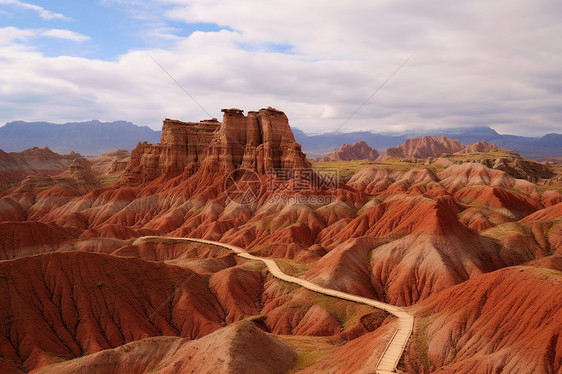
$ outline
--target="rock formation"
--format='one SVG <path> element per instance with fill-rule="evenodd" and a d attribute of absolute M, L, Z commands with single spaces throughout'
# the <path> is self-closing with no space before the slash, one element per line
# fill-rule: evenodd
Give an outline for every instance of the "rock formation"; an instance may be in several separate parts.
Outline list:
<path fill-rule="evenodd" d="M 118 149 L 118 150 L 102 154 L 101 156 L 94 158 L 88 160 L 92 163 L 91 167 L 93 172 L 97 175 L 106 175 L 115 173 L 120 172 L 125 170 L 130 160 L 130 152 L 125 149 Z"/>
<path fill-rule="evenodd" d="M 489 168 L 503 171 L 513 177 L 519 179 L 525 179 L 532 182 L 542 184 L 548 184 L 557 183 L 556 176 L 552 165 L 547 162 L 537 162 L 533 160 L 525 159 L 515 152 L 507 150 L 501 150 L 501 152 L 492 151 L 488 155 L 486 150 L 483 154 L 478 152 L 474 153 L 466 153 L 462 151 L 452 155 L 446 155 L 435 160 L 428 159 L 428 163 L 434 163 L 443 166 L 450 166 L 454 164 L 460 165 L 470 163 L 479 163 L 484 165 Z M 467 146 L 467 149 L 471 147 L 482 143 L 482 142 Z M 478 149 L 477 145 L 474 149 Z"/>
<path fill-rule="evenodd" d="M 458 153 L 464 154 L 490 152 L 498 150 L 496 146 L 483 141 L 471 144 L 466 146 L 458 141 L 442 136 L 438 137 L 424 136 L 424 137 L 406 140 L 402 145 L 388 149 L 381 155 L 376 160 L 382 162 L 395 158 L 402 159 L 425 159 L 430 157 L 434 158 L 443 155 L 448 155 Z"/>
<path fill-rule="evenodd" d="M 67 169 L 72 162 L 82 155 L 72 152 L 66 155 L 61 155 L 52 151 L 47 147 L 41 148 L 35 147 L 21 152 L 13 152 L 7 153 L 0 150 L 0 184 L 12 183 L 23 180 L 28 176 L 51 176 L 59 174 Z"/>
<path fill-rule="evenodd" d="M 58 177 L 67 178 L 71 178 L 81 184 L 86 185 L 96 185 L 97 181 L 94 172 L 92 171 L 91 162 L 84 158 L 78 157 L 71 163 L 66 171 L 58 175 Z"/>
<path fill-rule="evenodd" d="M 220 127 L 220 123 L 215 120 L 202 121 L 197 123 L 180 122 L 175 120 L 164 119 L 160 144 L 153 145 L 146 142 L 140 143 L 132 150 L 130 161 L 125 171 L 125 181 L 130 184 L 136 184 L 150 181 L 161 175 L 178 175 L 185 171 L 194 171 L 207 155 L 208 146 L 212 138 Z"/>
<path fill-rule="evenodd" d="M 329 154 L 322 157 L 317 160 L 319 162 L 339 161 L 362 160 L 368 160 L 372 161 L 376 160 L 379 155 L 376 149 L 369 147 L 365 141 L 359 141 L 350 145 L 346 143 Z"/>
<path fill-rule="evenodd" d="M 241 258 L 218 246 L 142 236 L 198 237 L 238 245 L 259 256 L 272 257 L 283 272 L 339 290 L 399 304 L 416 316 L 415 327 L 399 372 L 524 372 L 558 373 L 561 367 L 560 314 L 560 271 L 562 267 L 562 198 L 560 179 L 550 178 L 551 188 L 512 176 L 519 170 L 540 173 L 542 164 L 530 164 L 503 149 L 486 154 L 451 154 L 432 163 L 423 161 L 380 164 L 356 172 L 346 184 L 341 182 L 313 193 L 301 192 L 289 196 L 307 199 L 288 201 L 270 199 L 269 189 L 250 205 L 229 199 L 224 177 L 229 171 L 247 168 L 257 172 L 260 185 L 280 177 L 267 172 L 272 168 L 309 166 L 282 112 L 270 108 L 245 114 L 239 109 L 224 109 L 224 119 L 190 123 L 166 120 L 160 145 L 141 144 L 133 151 L 124 180 L 110 170 L 123 164 L 128 154 L 122 150 L 95 161 L 73 156 L 55 176 L 34 175 L 0 189 L 0 373 L 39 372 L 175 372 L 179 371 L 226 372 L 246 368 L 251 372 L 366 372 L 374 367 L 396 327 L 396 318 L 367 306 L 325 296 L 275 279 L 260 263 Z M 403 149 L 408 158 L 454 151 L 460 142 L 424 138 Z M 24 165 L 51 165 L 52 157 L 29 157 Z M 462 149 L 479 152 L 492 150 L 492 146 L 480 143 Z M 0 162 L 9 165 L 12 155 L 0 152 Z M 287 182 L 301 185 L 302 179 L 294 178 Z M 36 148 L 29 154 L 49 154 Z"/>
<path fill-rule="evenodd" d="M 494 144 L 489 144 L 485 141 L 481 141 L 469 145 L 467 146 L 462 150 L 457 153 L 476 153 L 493 152 L 498 150 L 497 146 Z"/>
<path fill-rule="evenodd" d="M 392 158 L 423 159 L 430 157 L 438 157 L 444 154 L 451 154 L 462 150 L 466 147 L 457 140 L 450 139 L 443 136 L 439 137 L 424 136 L 424 137 L 406 140 L 402 145 L 388 149 L 381 155 L 376 160 L 382 162 L 392 159 Z"/>
<path fill-rule="evenodd" d="M 549 179 L 555 176 L 555 174 L 548 165 L 531 160 L 527 160 L 516 154 L 515 155 L 496 159 L 493 163 L 492 168 L 504 171 L 512 176 L 516 178 L 529 180 L 533 182 L 539 181 L 539 179 Z"/>
<path fill-rule="evenodd" d="M 246 117 L 241 109 L 222 109 L 224 114 L 222 123 L 215 119 L 198 122 L 183 122 L 165 119 L 160 143 L 156 145 L 145 143 L 139 143 L 132 153 L 130 162 L 125 172 L 124 181 L 128 184 L 133 185 L 150 181 L 162 175 L 175 176 L 185 173 L 189 176 L 200 170 L 217 173 L 225 174 L 237 168 L 244 168 L 253 170 L 260 174 L 264 174 L 273 168 L 302 168 L 310 166 L 301 150 L 300 145 L 296 143 L 288 122 L 287 116 L 281 111 L 270 107 L 256 111 L 250 111 Z"/>

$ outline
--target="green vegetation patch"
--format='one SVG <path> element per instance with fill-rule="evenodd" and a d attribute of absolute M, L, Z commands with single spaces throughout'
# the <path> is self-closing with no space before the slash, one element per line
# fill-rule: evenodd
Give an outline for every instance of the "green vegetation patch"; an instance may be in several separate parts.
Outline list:
<path fill-rule="evenodd" d="M 415 363 L 417 367 L 415 367 L 417 372 L 429 372 L 432 365 L 432 362 L 429 356 L 428 329 L 430 323 L 434 317 L 434 315 L 430 314 L 422 317 L 417 321 L 416 327 L 416 331 L 414 337 L 414 347 L 416 360 Z"/>
<path fill-rule="evenodd" d="M 286 259 L 276 259 L 275 261 L 283 273 L 296 277 L 299 277 L 305 274 L 308 270 L 310 265 L 305 263 L 302 263 L 297 261 Z"/>
<path fill-rule="evenodd" d="M 500 148 L 498 150 L 491 152 L 487 152 L 463 154 L 457 154 L 449 155 L 445 157 L 439 157 L 442 158 L 446 158 L 452 161 L 465 162 L 469 162 L 475 160 L 481 160 L 502 158 L 516 155 L 518 154 L 510 150 Z"/>
<path fill-rule="evenodd" d="M 319 173 L 321 173 L 323 169 L 338 169 L 338 176 L 341 178 L 349 177 L 359 170 L 370 167 L 375 167 L 373 166 L 377 164 L 375 162 L 367 160 L 353 160 L 349 161 L 341 161 L 319 162 L 312 162 L 312 168 Z"/>
<path fill-rule="evenodd" d="M 342 344 L 334 344 L 330 338 L 324 337 L 292 336 L 279 336 L 278 338 L 285 341 L 290 344 L 297 354 L 297 360 L 295 365 L 289 373 L 295 373 L 313 365 L 321 361 L 326 357 L 333 353 Z"/>
<path fill-rule="evenodd" d="M 557 191 L 561 193 L 562 193 L 562 185 L 540 185 L 536 187 L 538 193 L 542 196 L 546 191 L 551 190 Z"/>
<path fill-rule="evenodd" d="M 248 250 L 248 252 L 254 255 L 264 257 L 268 257 L 267 254 L 269 251 L 269 249 L 279 244 L 272 243 L 268 244 L 256 246 Z"/>
<path fill-rule="evenodd" d="M 344 179 L 348 178 L 355 174 L 358 171 L 367 168 L 383 168 L 393 170 L 403 170 L 405 171 L 413 169 L 429 169 L 437 173 L 445 169 L 445 166 L 433 164 L 425 164 L 425 160 L 420 159 L 409 161 L 398 159 L 393 159 L 383 162 L 377 162 L 366 160 L 336 161 L 326 162 L 312 162 L 313 169 L 320 173 L 324 169 L 337 169 L 339 178 Z"/>
<path fill-rule="evenodd" d="M 562 272 L 552 269 L 540 267 L 538 267 L 534 269 L 537 273 L 538 272 L 543 275 L 550 276 L 558 277 L 562 277 Z"/>
<path fill-rule="evenodd" d="M 122 173 L 117 173 L 109 175 L 103 176 L 97 180 L 100 183 L 101 187 L 107 187 L 112 185 L 118 182 L 122 176 L 124 174 Z"/>
<path fill-rule="evenodd" d="M 333 297 L 332 297 L 309 291 L 311 294 L 311 305 L 314 304 L 318 305 L 327 311 L 337 319 L 340 324 L 344 329 L 349 326 L 357 322 L 362 317 L 367 314 L 379 312 L 382 314 L 386 315 L 387 313 L 369 306 L 348 301 Z"/>
<path fill-rule="evenodd" d="M 492 238 L 501 240 L 517 235 L 532 235 L 531 230 L 525 225 L 515 222 L 513 223 L 505 223 L 491 228 L 482 232 L 481 231 L 481 235 Z"/>

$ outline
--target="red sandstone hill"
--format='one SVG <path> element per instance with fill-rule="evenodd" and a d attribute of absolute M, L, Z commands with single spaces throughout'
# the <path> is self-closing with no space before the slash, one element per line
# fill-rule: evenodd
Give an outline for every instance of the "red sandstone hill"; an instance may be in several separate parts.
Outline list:
<path fill-rule="evenodd" d="M 265 273 L 262 265 L 251 264 L 208 246 L 195 243 L 187 243 L 179 246 L 175 243 L 140 241 L 132 245 L 118 250 L 112 255 L 78 252 L 52 253 L 28 257 L 0 263 L 0 298 L 9 302 L 0 304 L 0 319 L 6 327 L 0 336 L 0 353 L 8 370 L 31 370 L 49 366 L 63 359 L 68 360 L 150 337 L 169 335 L 193 339 L 206 335 L 224 326 L 255 315 L 263 315 L 259 327 L 272 333 L 308 336 L 333 336 L 336 342 L 354 339 L 377 328 L 384 318 L 384 313 L 343 301 L 338 301 L 295 287 L 288 288 Z M 78 361 L 70 361 L 68 368 L 86 367 L 100 355 Z M 123 351 L 119 349 L 111 362 L 104 354 L 108 367 L 118 367 Z M 214 361 L 181 359 L 184 365 L 201 365 Z M 247 363 L 248 357 L 238 353 L 235 362 Z M 206 346 L 213 338 L 195 343 L 192 347 Z M 372 317 L 381 314 L 379 323 L 371 323 Z M 272 339 L 259 334 L 256 338 L 266 342 Z M 146 261 L 128 256 L 140 256 L 153 261 Z M 165 354 L 167 349 L 165 345 L 157 349 Z M 140 342 L 132 347 L 144 347 Z M 226 351 L 238 351 L 233 346 Z M 287 366 L 293 362 L 289 355 Z"/>
<path fill-rule="evenodd" d="M 369 147 L 365 141 L 359 141 L 350 145 L 346 143 L 332 152 L 324 156 L 320 157 L 317 161 L 319 162 L 340 161 L 361 160 L 365 160 L 375 161 L 379 154 L 376 149 Z"/>
<path fill-rule="evenodd" d="M 34 147 L 35 148 L 25 150 L 21 152 L 13 152 L 7 153 L 0 150 L 0 185 L 20 181 L 24 179 L 28 176 L 50 176 L 59 174 L 67 169 L 74 159 L 80 157 L 80 154 L 72 152 L 67 155 L 60 155 L 52 151 L 47 147 L 42 148 Z"/>
<path fill-rule="evenodd" d="M 377 161 L 386 161 L 392 158 L 419 158 L 438 157 L 444 154 L 451 154 L 460 151 L 466 147 L 457 140 L 450 139 L 443 136 L 437 137 L 424 136 L 424 137 L 406 140 L 402 145 L 392 148 L 388 148 L 382 155 L 378 157 Z"/>
<path fill-rule="evenodd" d="M 0 260 L 7 260 L 48 252 L 52 252 L 66 248 L 68 249 L 72 248 L 68 242 L 77 238 L 80 232 L 79 230 L 62 228 L 53 223 L 45 224 L 37 222 L 0 222 Z"/>
<path fill-rule="evenodd" d="M 261 373 L 282 374 L 290 370 L 296 362 L 296 353 L 290 345 L 264 332 L 252 322 L 242 321 L 194 341 L 175 337 L 163 337 L 149 338 L 129 343 L 114 349 L 107 350 L 65 363 L 54 365 L 40 372 L 43 374 L 82 373 L 100 374 L 115 373 L 168 373 L 172 374 L 188 372 L 193 373 Z"/>
<path fill-rule="evenodd" d="M 558 373 L 562 368 L 562 310 L 560 306 L 562 302 L 562 273 L 554 270 L 529 267 L 511 267 L 476 277 L 466 282 L 443 291 L 432 296 L 412 309 L 416 316 L 416 335 L 407 352 L 407 359 L 410 372 L 464 373 L 487 372 L 518 373 L 526 372 L 541 373 Z"/>
<path fill-rule="evenodd" d="M 437 291 L 464 281 L 473 276 L 497 269 L 504 266 L 504 262 L 497 254 L 496 248 L 491 241 L 478 235 L 458 221 L 455 214 L 459 208 L 451 206 L 451 201 L 446 200 L 437 201 L 421 196 L 397 196 L 370 208 L 335 232 L 331 232 L 330 227 L 319 234 L 320 242 L 328 248 L 335 248 L 311 268 L 307 277 L 328 285 L 324 280 L 331 273 L 342 267 L 354 274 L 347 275 L 341 270 L 337 271 L 340 276 L 328 283 L 333 287 L 350 292 L 356 292 L 390 302 L 409 305 L 427 297 Z M 369 238 L 378 237 L 386 240 L 373 241 L 365 248 L 354 243 L 350 238 L 358 238 L 364 242 Z"/>
<path fill-rule="evenodd" d="M 172 370 L 174 366 L 227 371 L 233 366 L 210 359 L 203 362 L 188 356 L 207 348 L 225 355 L 234 345 L 216 346 L 213 335 L 229 342 L 254 336 L 252 328 L 222 329 L 250 317 L 259 328 L 287 340 L 299 355 L 296 365 L 306 372 L 330 371 L 349 372 L 372 369 L 393 330 L 393 322 L 384 313 L 320 295 L 275 280 L 260 265 L 207 245 L 136 239 L 145 235 L 193 236 L 237 244 L 258 255 L 275 257 L 284 271 L 330 287 L 402 305 L 448 313 L 453 321 L 458 315 L 465 326 L 481 317 L 495 322 L 471 326 L 470 335 L 449 325 L 449 347 L 424 355 L 423 315 L 419 316 L 408 361 L 400 367 L 411 372 L 464 369 L 470 365 L 498 368 L 506 362 L 523 362 L 529 346 L 515 346 L 500 322 L 505 315 L 501 296 L 515 306 L 517 288 L 499 290 L 492 306 L 482 296 L 477 306 L 462 298 L 463 292 L 495 296 L 496 282 L 480 280 L 502 274 L 498 269 L 525 264 L 540 272 L 558 270 L 562 244 L 561 193 L 481 163 L 454 164 L 438 173 L 426 168 L 403 170 L 372 168 L 359 171 L 346 183 L 309 191 L 317 176 L 270 174 L 270 168 L 305 168 L 310 167 L 293 136 L 285 113 L 269 108 L 244 115 L 240 109 L 225 109 L 223 121 L 182 122 L 166 120 L 159 145 L 139 144 L 132 153 L 122 179 L 113 186 L 98 184 L 100 174 L 111 173 L 110 180 L 118 177 L 119 154 L 106 156 L 98 165 L 78 157 L 57 177 L 32 177 L 0 190 L 0 258 L 0 301 L 0 328 L 0 372 L 45 368 L 49 370 L 91 370 L 102 367 L 135 371 Z M 225 189 L 225 178 L 231 171 L 245 168 L 255 172 L 261 187 L 256 200 L 246 205 L 231 200 Z M 517 315 L 531 331 L 539 331 L 537 349 L 528 351 L 547 367 L 557 360 L 546 332 L 557 326 L 537 327 L 537 320 Z M 538 316 L 552 312 L 545 296 L 527 305 Z M 514 271 L 508 280 L 525 290 L 528 271 Z M 311 199 L 290 202 L 271 199 L 280 192 Z M 276 338 L 264 333 L 256 335 L 266 352 Z M 555 288 L 538 278 L 541 291 L 556 300 Z M 149 316 L 171 294 L 171 300 L 156 321 Z M 481 336 L 474 351 L 462 348 L 466 338 Z M 512 358 L 499 357 L 495 346 L 508 348 Z M 251 367 L 248 355 L 236 351 L 244 365 Z M 429 346 L 442 343 L 435 324 L 435 339 Z M 154 358 L 141 356 L 149 349 L 154 349 Z M 179 287 L 188 277 L 193 283 Z M 427 149 L 439 149 L 429 141 Z M 260 347 L 249 343 L 250 352 Z M 70 361 L 51 367 L 62 359 Z M 319 202 L 318 197 L 334 198 Z M 489 364 L 482 356 L 492 357 Z M 486 145 L 474 145 L 477 151 Z"/>
<path fill-rule="evenodd" d="M 458 153 L 472 154 L 475 153 L 481 153 L 497 151 L 498 149 L 496 145 L 494 144 L 489 144 L 485 141 L 481 141 L 466 146 L 465 148 L 457 152 Z"/>
<path fill-rule="evenodd" d="M 0 348 L 3 358 L 29 370 L 58 361 L 60 357 L 68 359 L 118 346 L 131 341 L 157 335 L 178 335 L 190 338 L 200 337 L 221 327 L 224 316 L 223 309 L 207 287 L 203 279 L 192 271 L 143 261 L 90 253 L 73 252 L 50 254 L 28 257 L 0 264 L 1 299 L 10 301 L 0 305 L 0 317 L 4 326 Z M 177 287 L 187 279 L 191 280 L 188 288 Z"/>
<path fill-rule="evenodd" d="M 348 186 L 372 195 L 383 193 L 389 193 L 393 194 L 416 190 L 422 192 L 434 188 L 442 188 L 439 184 L 435 173 L 428 169 L 394 170 L 382 168 L 366 168 L 355 173 L 347 183 Z"/>
<path fill-rule="evenodd" d="M 56 222 L 62 227 L 84 230 L 81 236 L 85 238 L 104 236 L 126 239 L 147 234 L 189 235 L 222 240 L 258 250 L 260 254 L 291 258 L 307 262 L 318 260 L 337 243 L 356 237 L 393 237 L 394 241 L 383 248 L 389 253 L 379 258 L 382 265 L 399 255 L 410 241 L 415 241 L 418 254 L 407 260 L 416 264 L 411 271 L 422 271 L 423 263 L 415 259 L 429 256 L 428 251 L 443 257 L 442 251 L 450 247 L 440 243 L 446 241 L 446 232 L 453 232 L 452 238 L 459 241 L 458 248 L 471 247 L 463 251 L 469 254 L 469 270 L 488 271 L 480 259 L 481 253 L 471 258 L 473 251 L 488 251 L 489 245 L 468 230 L 463 231 L 460 224 L 481 229 L 492 227 L 493 209 L 503 218 L 495 224 L 511 221 L 504 214 L 512 209 L 530 209 L 535 210 L 541 208 L 539 197 L 530 182 L 516 180 L 502 172 L 491 170 L 480 164 L 468 164 L 451 167 L 437 176 L 426 170 L 382 173 L 386 186 L 378 186 L 380 168 L 373 174 L 361 172 L 349 184 L 370 193 L 385 193 L 366 203 L 355 200 L 343 200 L 326 206 L 316 207 L 305 204 L 265 204 L 254 207 L 241 206 L 226 200 L 224 196 L 207 202 L 208 197 L 189 196 L 191 179 L 180 179 L 178 184 L 171 184 L 160 192 L 152 186 L 101 190 L 82 197 L 58 197 L 54 191 L 46 190 L 38 194 L 39 200 L 31 205 L 28 215 L 45 223 Z M 445 255 L 454 262 L 444 262 L 442 266 L 432 266 L 424 270 L 432 281 L 417 286 L 416 297 L 400 298 L 401 302 L 410 303 L 431 293 L 441 277 L 446 276 L 445 285 L 451 285 L 466 279 L 470 273 L 463 257 Z M 393 265 L 385 271 L 386 283 L 398 276 L 402 279 L 393 283 L 395 288 L 390 294 L 391 299 L 403 293 L 402 288 L 410 289 L 408 273 Z M 500 194 L 498 200 L 490 200 L 489 196 L 480 194 L 477 199 L 467 200 L 463 191 L 479 191 L 486 188 L 492 184 Z M 355 280 L 347 290 L 362 289 L 366 285 Z M 414 195 L 424 194 L 423 197 L 391 197 L 399 192 Z M 207 191 L 221 196 L 220 185 L 215 192 Z M 455 199 L 463 204 L 470 203 L 469 207 L 459 206 Z M 486 214 L 476 221 L 475 214 Z M 486 218 L 487 226 L 478 223 Z M 525 193 L 537 196 L 530 199 Z M 370 188 L 375 182 L 378 189 Z M 517 187 L 525 192 L 516 192 Z"/>
<path fill-rule="evenodd" d="M 105 153 L 100 156 L 95 158 L 89 159 L 92 165 L 91 168 L 96 175 L 106 175 L 123 171 L 125 170 L 129 162 L 130 158 L 130 152 L 125 149 L 120 149 L 115 151 Z"/>
<path fill-rule="evenodd" d="M 423 159 L 431 157 L 435 158 L 444 154 L 465 153 L 488 152 L 498 150 L 494 144 L 489 144 L 485 142 L 479 142 L 466 146 L 458 141 L 443 136 L 439 137 L 424 136 L 424 137 L 406 140 L 402 145 L 388 149 L 381 155 L 376 160 L 382 162 L 395 158 L 404 159 Z"/>

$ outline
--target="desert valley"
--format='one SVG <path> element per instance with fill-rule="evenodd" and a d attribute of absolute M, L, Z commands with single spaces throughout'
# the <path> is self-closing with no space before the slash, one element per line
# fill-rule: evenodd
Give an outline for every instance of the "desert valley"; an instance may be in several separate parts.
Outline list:
<path fill-rule="evenodd" d="M 513 151 L 482 141 L 467 145 L 451 138 L 426 136 L 406 140 L 402 145 L 377 151 L 364 142 L 345 144 L 325 156 L 309 159 L 297 143 L 285 112 L 270 107 L 256 111 L 223 108 L 223 118 L 191 122 L 165 119 L 159 144 L 140 142 L 131 152 L 123 149 L 88 158 L 74 152 L 62 156 L 43 145 L 16 152 L 0 152 L 0 373 L 317 373 L 562 373 L 562 163 L 530 160 Z"/>

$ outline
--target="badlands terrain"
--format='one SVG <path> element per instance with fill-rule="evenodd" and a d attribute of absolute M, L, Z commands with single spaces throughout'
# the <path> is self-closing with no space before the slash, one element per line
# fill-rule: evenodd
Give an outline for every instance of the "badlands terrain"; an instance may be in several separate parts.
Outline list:
<path fill-rule="evenodd" d="M 311 163 L 296 142 L 284 112 L 269 108 L 245 113 L 240 109 L 225 109 L 222 121 L 212 119 L 195 122 L 164 120 L 160 144 L 140 143 L 130 152 L 120 149 L 92 159 L 73 152 L 62 156 L 44 147 L 0 154 L 0 373 L 375 373 L 402 320 L 387 310 L 317 292 L 274 276 L 264 262 L 238 255 L 227 246 L 173 239 L 194 238 L 232 245 L 260 258 L 274 260 L 281 272 L 324 288 L 366 298 L 396 307 L 413 317 L 413 330 L 399 350 L 398 373 L 562 373 L 562 166 L 555 162 L 537 162 L 483 141 L 467 145 L 446 137 L 420 137 L 380 153 L 365 143 L 347 145 Z"/>

